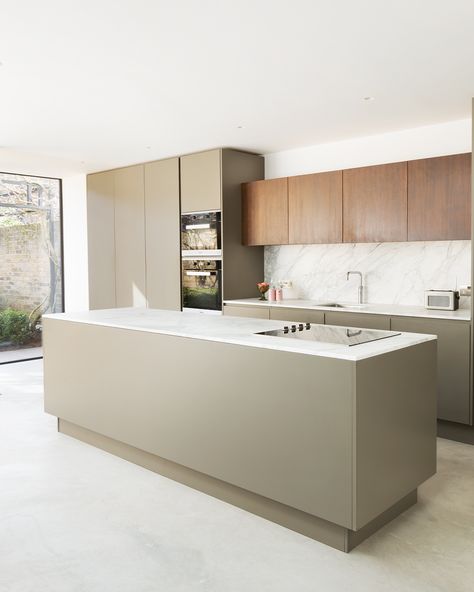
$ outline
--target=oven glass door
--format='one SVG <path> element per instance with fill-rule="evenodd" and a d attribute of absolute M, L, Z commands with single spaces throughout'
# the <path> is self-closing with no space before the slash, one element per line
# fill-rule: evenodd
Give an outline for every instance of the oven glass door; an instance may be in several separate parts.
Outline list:
<path fill-rule="evenodd" d="M 221 283 L 221 262 L 216 260 L 183 260 L 182 279 L 182 292 L 183 308 L 191 308 L 207 310 L 222 310 Z"/>
<path fill-rule="evenodd" d="M 220 212 L 203 212 L 194 214 L 186 214 L 181 217 L 181 241 L 182 255 L 185 257 L 195 257 L 208 256 L 221 257 L 221 217 Z"/>

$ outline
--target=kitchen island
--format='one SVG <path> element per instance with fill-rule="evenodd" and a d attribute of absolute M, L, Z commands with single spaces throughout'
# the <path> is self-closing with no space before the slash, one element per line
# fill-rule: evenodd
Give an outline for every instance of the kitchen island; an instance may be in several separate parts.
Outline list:
<path fill-rule="evenodd" d="M 68 434 L 346 552 L 417 501 L 417 487 L 436 472 L 436 340 L 434 336 L 406 333 L 374 336 L 378 340 L 352 345 L 258 334 L 283 328 L 283 322 L 144 309 L 114 309 L 44 316 L 45 410 L 58 418 L 58 430 Z"/>

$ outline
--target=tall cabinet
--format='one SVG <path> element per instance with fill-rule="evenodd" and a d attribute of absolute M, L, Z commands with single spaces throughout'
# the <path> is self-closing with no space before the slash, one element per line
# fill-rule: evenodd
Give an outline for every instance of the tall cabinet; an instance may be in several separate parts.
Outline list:
<path fill-rule="evenodd" d="M 88 249 L 89 301 L 89 306 L 91 310 L 99 309 L 116 307 L 115 262 L 115 223 L 114 218 L 115 202 L 114 198 L 115 186 L 115 174 L 113 170 L 99 173 L 92 174 L 87 177 L 87 215 Z"/>
<path fill-rule="evenodd" d="M 145 252 L 145 214 L 144 169 L 143 165 L 139 165 L 115 170 L 115 191 L 114 195 L 115 209 L 115 265 L 116 307 L 145 306 L 147 302 L 146 285 Z"/>
<path fill-rule="evenodd" d="M 241 242 L 241 183 L 264 178 L 264 157 L 231 149 L 216 149 L 208 151 L 88 175 L 88 194 L 87 199 L 88 219 L 89 305 L 91 309 L 138 306 L 174 310 L 181 310 L 181 274 L 180 213 L 222 209 L 223 297 L 229 300 L 254 296 L 256 292 L 255 283 L 263 280 L 263 248 L 245 248 Z"/>
<path fill-rule="evenodd" d="M 149 307 L 176 310 L 181 309 L 180 280 L 179 170 L 179 158 L 133 166 L 89 175 L 87 200 L 88 222 L 89 302 L 89 309 L 97 309 L 121 307 Z"/>
<path fill-rule="evenodd" d="M 146 268 L 146 292 L 149 307 L 172 310 L 180 310 L 181 306 L 180 279 L 180 214 L 179 191 L 179 157 L 145 164 L 144 177 L 145 192 Z"/>
<path fill-rule="evenodd" d="M 222 210 L 222 289 L 223 299 L 236 299 L 250 297 L 256 295 L 256 283 L 263 280 L 264 275 L 263 264 L 263 247 L 252 248 L 242 245 L 241 235 L 242 225 L 242 202 L 241 189 L 242 183 L 264 179 L 264 160 L 263 156 L 226 148 L 186 155 L 180 158 L 181 180 L 181 213 Z"/>

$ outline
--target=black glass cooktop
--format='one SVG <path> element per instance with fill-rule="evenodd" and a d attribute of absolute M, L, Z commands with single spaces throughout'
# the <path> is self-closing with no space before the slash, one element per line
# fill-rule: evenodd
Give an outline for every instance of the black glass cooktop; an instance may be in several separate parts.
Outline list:
<path fill-rule="evenodd" d="M 256 334 L 263 335 L 290 338 L 326 343 L 332 343 L 350 346 L 358 345 L 399 335 L 401 333 L 391 331 L 349 328 L 336 326 L 324 325 L 305 323 L 284 326 L 282 329 L 260 332 Z"/>

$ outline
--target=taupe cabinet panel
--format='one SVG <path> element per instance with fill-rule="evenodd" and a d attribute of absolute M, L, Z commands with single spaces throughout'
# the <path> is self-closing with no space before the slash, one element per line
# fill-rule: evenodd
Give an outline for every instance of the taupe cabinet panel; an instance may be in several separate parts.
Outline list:
<path fill-rule="evenodd" d="M 325 312 L 325 320 L 326 324 L 361 328 L 386 330 L 390 330 L 390 317 L 384 315 L 360 313 L 336 312 Z"/>
<path fill-rule="evenodd" d="M 324 324 L 325 316 L 324 312 L 320 311 L 297 308 L 281 307 L 276 308 L 270 307 L 270 320 L 277 320 L 290 321 L 300 323 L 307 323 Z"/>
<path fill-rule="evenodd" d="M 164 160 L 145 164 L 145 209 L 146 239 L 146 294 L 149 307 L 154 308 L 173 310 L 181 310 L 180 280 L 180 219 L 179 196 L 179 158 Z"/>
<path fill-rule="evenodd" d="M 216 150 L 208 151 L 184 156 L 180 158 L 181 174 L 181 209 L 183 213 L 212 210 L 221 210 L 221 203 L 222 185 L 221 176 L 221 151 L 217 148 Z"/>
<path fill-rule="evenodd" d="M 288 178 L 289 222 L 289 244 L 342 243 L 342 171 L 329 172 L 298 176 Z"/>
<path fill-rule="evenodd" d="M 408 162 L 408 240 L 446 240 L 471 239 L 471 153 L 418 160 Z"/>
<path fill-rule="evenodd" d="M 90 174 L 87 178 L 87 214 L 88 236 L 88 266 L 89 288 L 89 306 L 90 310 L 112 308 L 116 307 L 115 282 L 115 255 L 114 188 L 115 184 L 113 171 Z"/>
<path fill-rule="evenodd" d="M 359 530 L 414 490 L 435 471 L 436 460 L 434 371 L 436 342 L 428 342 L 358 362 L 247 346 L 47 318 L 45 322 L 45 410 L 65 421 L 261 496 L 261 503 L 271 500 L 352 530 Z M 213 380 L 197 388 L 194 373 L 186 372 L 176 377 L 176 365 L 203 367 L 213 359 Z M 280 508 L 284 520 L 286 508 Z"/>
<path fill-rule="evenodd" d="M 243 184 L 242 198 L 242 240 L 244 245 L 273 245 L 288 244 L 288 178 L 272 179 Z"/>
<path fill-rule="evenodd" d="M 438 363 L 437 367 L 438 383 L 438 418 L 467 424 L 471 424 L 470 361 L 470 323 L 466 322 L 430 319 L 429 320 L 409 317 L 391 317 L 391 329 L 398 331 L 431 334 L 438 335 Z"/>
<path fill-rule="evenodd" d="M 144 187 L 144 165 L 140 165 L 115 170 L 115 241 L 116 303 L 117 307 L 146 306 L 145 236 Z"/>
<path fill-rule="evenodd" d="M 403 241 L 407 241 L 407 162 L 397 163 L 343 170 L 343 241 L 353 243 Z"/>
<path fill-rule="evenodd" d="M 250 248 L 242 245 L 242 193 L 241 188 L 242 182 L 249 182 L 260 179 L 264 176 L 264 161 L 263 157 L 231 149 L 222 149 L 222 183 L 223 187 L 222 200 L 222 237 L 223 259 L 223 299 L 228 300 L 236 300 L 256 295 L 256 283 L 264 279 L 263 247 L 254 247 Z"/>
<path fill-rule="evenodd" d="M 235 316 L 253 318 L 270 319 L 269 308 L 262 306 L 245 306 L 223 305 L 223 314 L 229 316 Z"/>

